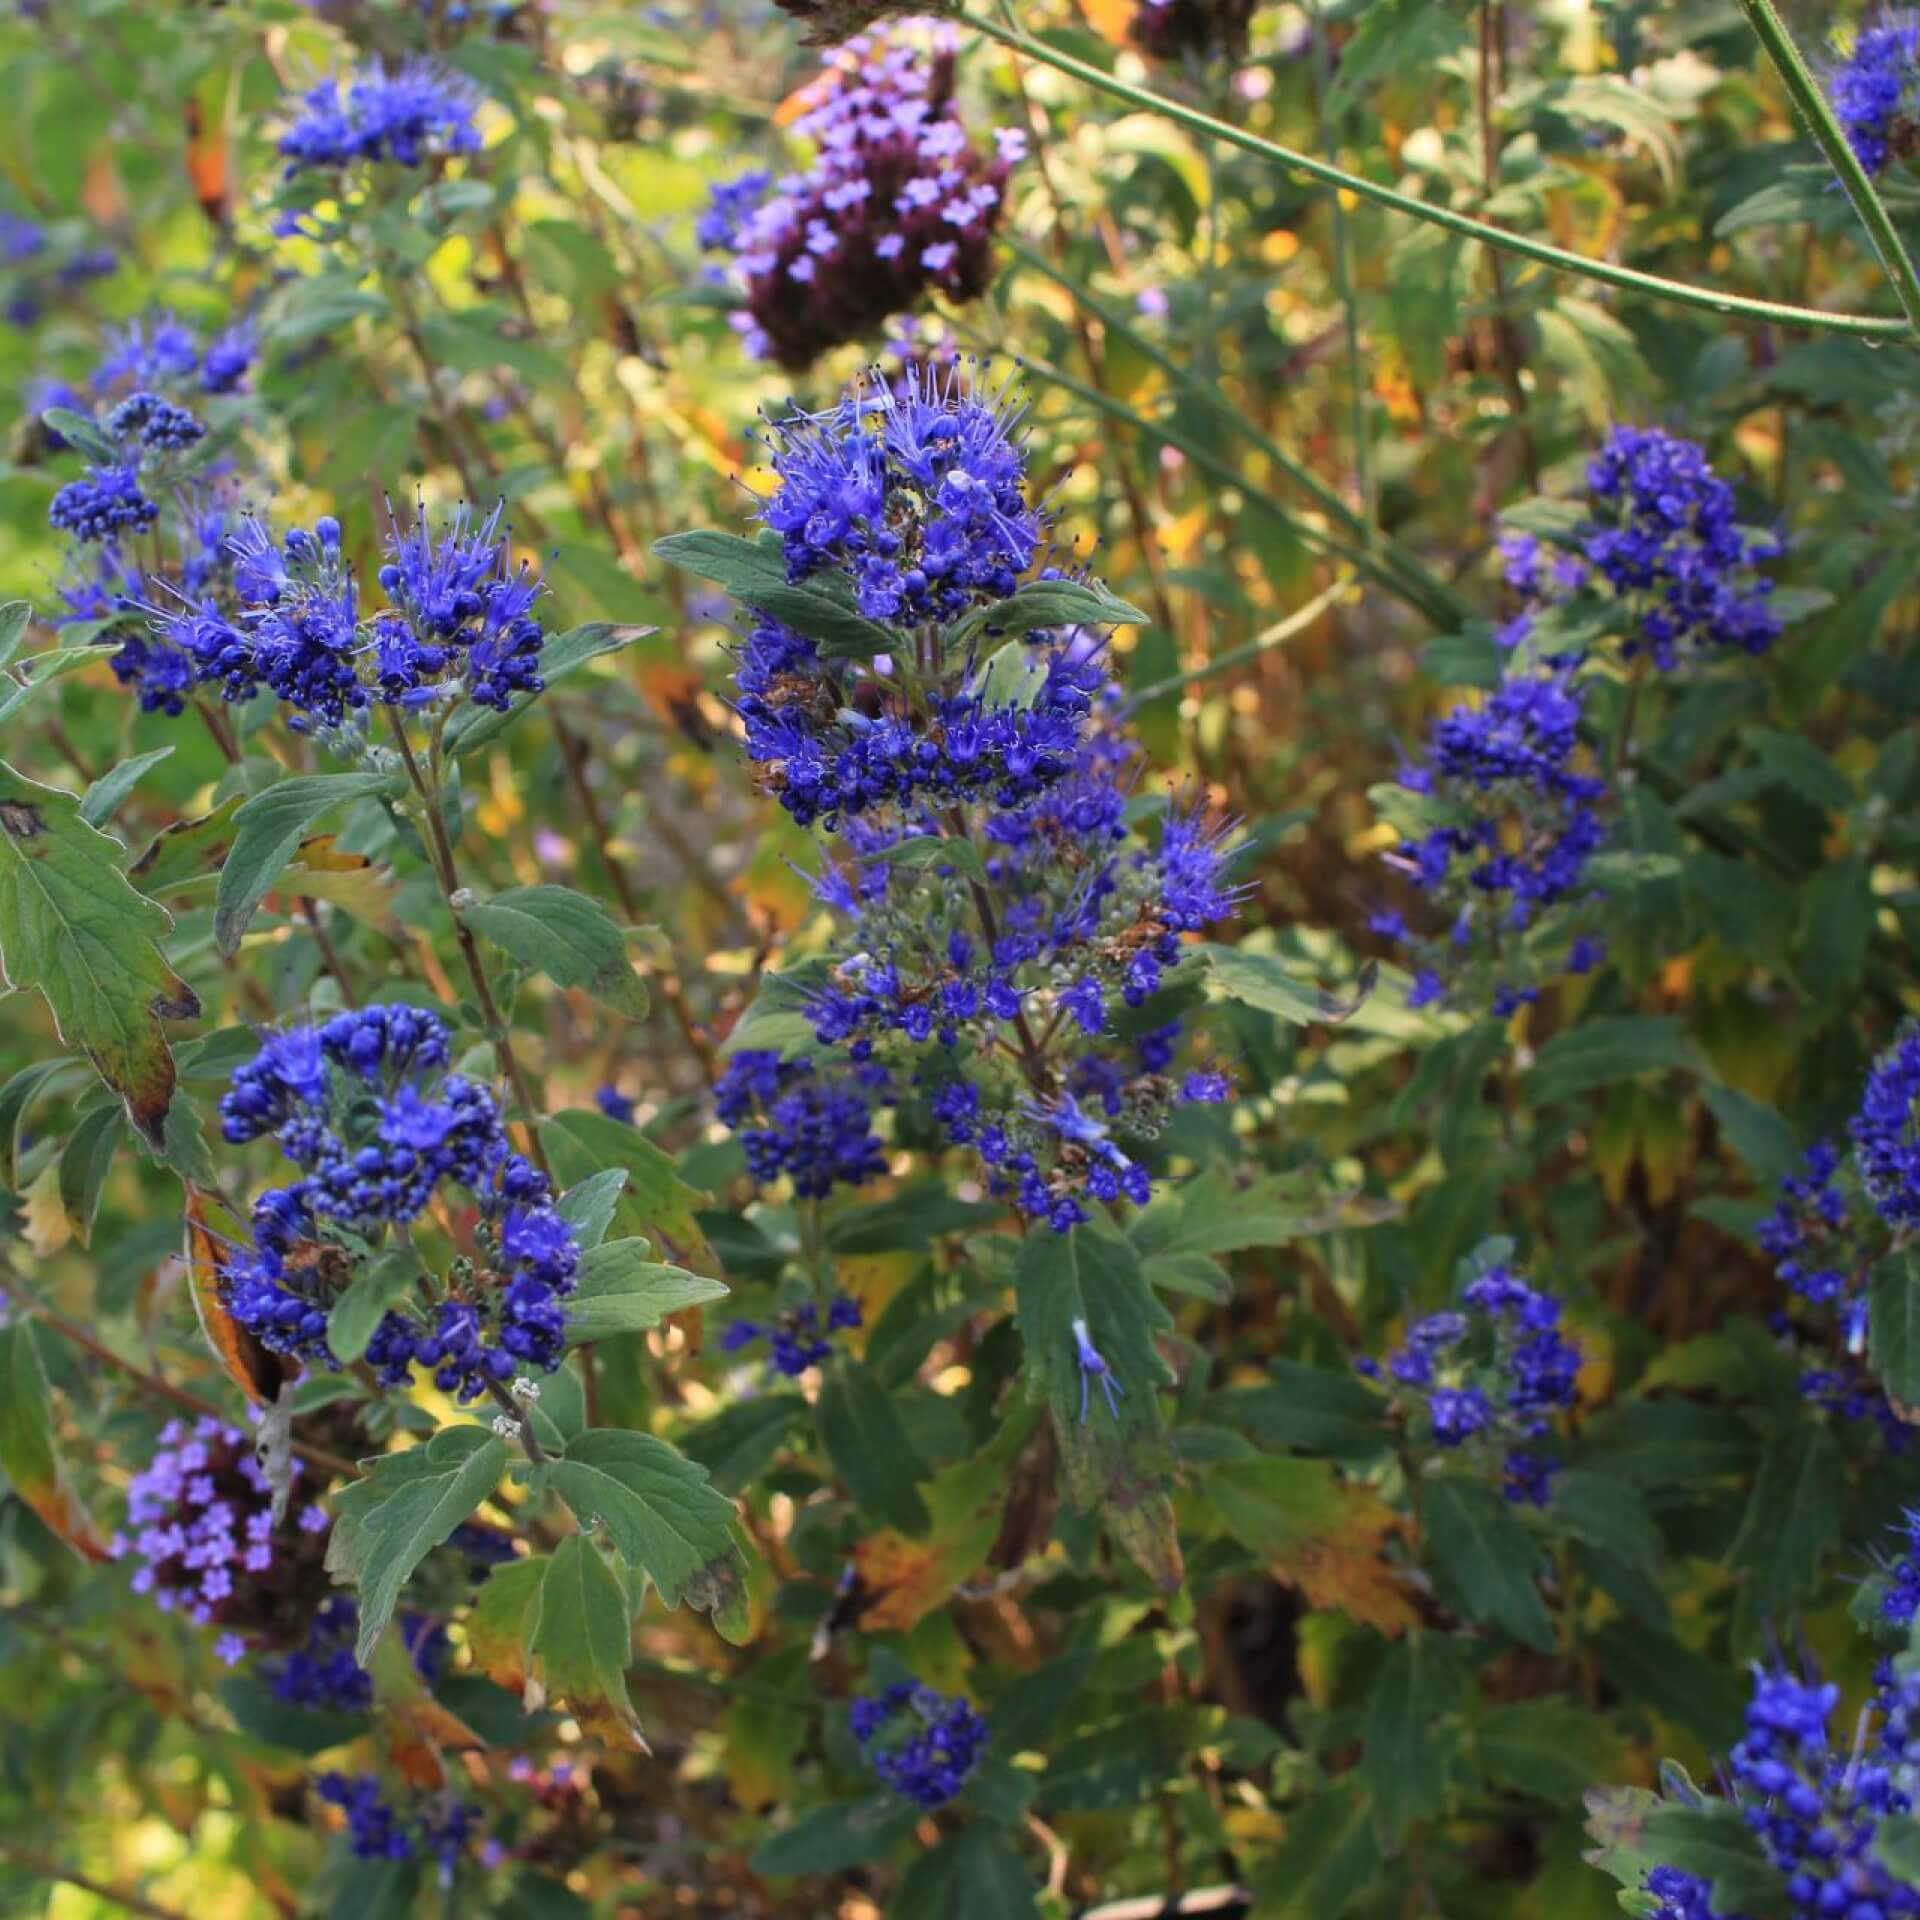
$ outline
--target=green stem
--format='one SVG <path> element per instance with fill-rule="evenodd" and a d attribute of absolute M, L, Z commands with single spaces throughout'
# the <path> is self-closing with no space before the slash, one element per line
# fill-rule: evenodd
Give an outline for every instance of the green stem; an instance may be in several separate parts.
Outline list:
<path fill-rule="evenodd" d="M 1920 275 L 1895 226 L 1890 213 L 1840 125 L 1825 94 L 1770 0 L 1739 0 L 1744 13 L 1852 203 L 1914 331 L 1920 334 Z"/>
<path fill-rule="evenodd" d="M 1191 669 L 1159 680 L 1130 695 L 1129 705 L 1136 707 L 1180 691 L 1192 684 L 1238 667 L 1281 645 L 1307 628 L 1329 607 L 1355 585 L 1355 576 L 1347 573 L 1304 606 L 1247 643 Z"/>
<path fill-rule="evenodd" d="M 1359 320 L 1354 291 L 1352 232 L 1338 194 L 1328 201 L 1333 237 L 1332 261 L 1336 294 L 1342 306 L 1344 343 L 1348 374 L 1354 480 L 1360 503 L 1363 541 L 1371 548 L 1376 538 L 1377 510 L 1373 477 L 1368 412 L 1368 386 L 1362 358 Z M 1319 117 L 1322 149 L 1329 163 L 1337 159 L 1338 147 L 1329 103 L 1332 72 L 1323 7 L 1316 7 L 1312 23 L 1316 58 L 1316 109 Z"/>
<path fill-rule="evenodd" d="M 1345 190 L 1408 216 L 1555 269 L 1655 299 L 1714 313 L 1867 338 L 1909 339 L 1916 329 L 1912 320 L 1832 313 L 1703 289 L 1574 253 L 1416 198 L 1259 137 L 1125 81 L 1075 57 L 971 12 L 954 15 L 976 32 L 1141 109 L 1161 116 L 1204 136 L 1219 139 L 1318 182 Z"/>

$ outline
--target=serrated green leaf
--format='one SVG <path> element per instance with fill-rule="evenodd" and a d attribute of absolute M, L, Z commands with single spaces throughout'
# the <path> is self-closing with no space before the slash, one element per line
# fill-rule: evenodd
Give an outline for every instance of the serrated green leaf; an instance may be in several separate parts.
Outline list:
<path fill-rule="evenodd" d="M 873 1794 L 857 1800 L 832 1802 L 814 1809 L 761 1844 L 751 1856 L 754 1872 L 779 1877 L 807 1873 L 836 1873 L 868 1861 L 882 1859 L 910 1834 L 916 1821 L 915 1809 L 890 1794 Z"/>
<path fill-rule="evenodd" d="M 1577 1804 L 1588 1788 L 1619 1764 L 1618 1743 L 1604 1718 L 1573 1702 L 1537 1700 L 1497 1707 L 1484 1714 L 1474 1729 L 1474 1751 L 1489 1778 L 1530 1797 L 1564 1805 Z"/>
<path fill-rule="evenodd" d="M 17 1494 L 53 1532 L 87 1560 L 104 1561 L 109 1557 L 91 1518 L 72 1485 L 55 1444 L 51 1414 L 50 1391 L 30 1323 L 0 1326 L 0 1466 Z"/>
<path fill-rule="evenodd" d="M 80 802 L 80 816 L 90 827 L 103 828 L 121 802 L 133 789 L 144 771 L 173 755 L 173 746 L 164 746 L 121 763 L 90 785 Z"/>
<path fill-rule="evenodd" d="M 1434 1480 L 1426 1490 L 1422 1510 L 1423 1525 L 1443 1592 L 1467 1617 L 1497 1626 L 1538 1651 L 1551 1652 L 1556 1644 L 1553 1627 L 1534 1579 L 1543 1563 L 1541 1551 L 1501 1496 L 1483 1484 L 1456 1474 Z"/>
<path fill-rule="evenodd" d="M 162 1022 L 198 1017 L 199 1000 L 168 966 L 158 943 L 174 924 L 167 911 L 138 892 L 119 869 L 119 844 L 85 823 L 73 794 L 32 783 L 0 761 L 0 975 L 10 987 L 35 987 L 46 997 L 63 1043 L 79 1048 L 123 1100 L 134 1124 L 154 1146 L 162 1145 L 176 1074 Z"/>
<path fill-rule="evenodd" d="M 902 636 L 834 598 L 819 585 L 788 582 L 785 562 L 778 550 L 720 531 L 699 530 L 667 536 L 653 543 L 652 554 L 668 564 L 717 583 L 744 604 L 779 619 L 818 644 L 825 657 L 863 660 L 894 651 L 902 644 Z"/>
<path fill-rule="evenodd" d="M 1029 582 L 1004 600 L 968 613 L 948 630 L 946 644 L 949 654 L 977 642 L 980 637 L 1031 632 L 1078 626 L 1148 625 L 1150 616 L 1095 581 L 1059 580 Z"/>
<path fill-rule="evenodd" d="M 632 1656 L 631 1618 L 624 1584 L 586 1535 L 575 1533 L 564 1540 L 551 1557 L 526 1620 L 524 1643 L 528 1663 L 524 1704 L 532 1712 L 551 1701 L 563 1701 L 582 1719 L 604 1707 L 639 1741 L 639 1727 L 624 1677 Z"/>
<path fill-rule="evenodd" d="M 651 1248 L 645 1240 L 627 1238 L 586 1250 L 580 1263 L 576 1289 L 565 1301 L 567 1343 L 577 1345 L 625 1332 L 643 1331 L 656 1326 L 669 1314 L 725 1297 L 730 1289 L 721 1283 L 651 1259 Z"/>
<path fill-rule="evenodd" d="M 58 1180 L 61 1202 L 75 1238 L 83 1247 L 89 1246 L 103 1186 L 116 1154 L 125 1118 L 119 1108 L 108 1106 L 96 1109 L 80 1118 L 60 1155 Z"/>
<path fill-rule="evenodd" d="M 1772 1617 L 1782 1617 L 1813 1593 L 1824 1556 L 1838 1536 L 1846 1479 L 1836 1445 L 1825 1427 L 1804 1420 L 1774 1433 L 1767 1443 L 1742 1523 L 1729 1554 L 1729 1564 L 1750 1574 L 1755 1604 Z"/>
<path fill-rule="evenodd" d="M 1005 1837 L 988 1827 L 973 1825 L 945 1839 L 930 1851 L 921 1853 L 909 1868 L 889 1909 L 889 1920 L 1011 1920 L 1034 1920 L 1038 1913 L 1033 1875 Z"/>
<path fill-rule="evenodd" d="M 1337 1024 L 1350 1018 L 1372 993 L 1378 970 L 1369 965 L 1363 972 L 1354 994 L 1344 998 L 1296 975 L 1288 962 L 1278 955 L 1204 943 L 1194 950 L 1206 959 L 1210 992 L 1277 1016 L 1295 1025 Z"/>
<path fill-rule="evenodd" d="M 589 1109 L 574 1108 L 553 1115 L 541 1122 L 541 1136 L 562 1178 L 572 1182 L 609 1169 L 624 1169 L 629 1179 L 616 1204 L 616 1217 L 629 1222 L 679 1262 L 690 1267 L 714 1264 L 695 1212 L 706 1197 L 680 1179 L 674 1159 L 633 1126 Z"/>
<path fill-rule="evenodd" d="M 852 1358 L 843 1358 L 828 1370 L 816 1409 L 817 1425 L 829 1459 L 862 1508 L 908 1534 L 924 1534 L 931 1521 L 917 1484 L 927 1476 L 899 1414 L 885 1388 L 869 1369 Z"/>
<path fill-rule="evenodd" d="M 295 775 L 248 799 L 233 815 L 234 840 L 219 876 L 215 899 L 214 932 L 221 953 L 235 953 L 251 917 L 300 847 L 301 840 L 322 817 L 355 799 L 398 791 L 399 783 L 393 776 L 365 771 L 323 775 Z"/>
<path fill-rule="evenodd" d="M 1414 1822 L 1435 1815 L 1445 1806 L 1449 1744 L 1440 1727 L 1457 1703 L 1467 1672 L 1458 1650 L 1434 1634 L 1414 1632 L 1391 1646 L 1372 1682 L 1362 1729 L 1364 1748 L 1362 1774 L 1372 1792 L 1383 1843 L 1391 1852 Z"/>
<path fill-rule="evenodd" d="M 509 890 L 463 910 L 462 917 L 478 933 L 518 961 L 541 972 L 560 986 L 583 988 L 606 1005 L 634 1020 L 645 1017 L 649 1003 L 646 987 L 633 970 L 625 937 L 600 904 L 571 888 L 542 884 Z"/>
<path fill-rule="evenodd" d="M 625 1169 L 615 1168 L 601 1171 L 569 1188 L 556 1203 L 556 1211 L 574 1227 L 576 1241 L 584 1252 L 599 1246 L 612 1222 L 619 1198 L 630 1178 Z"/>
<path fill-rule="evenodd" d="M 1708 1800 L 1695 1807 L 1666 1802 L 1647 1811 L 1645 1835 L 1647 1849 L 1660 1862 L 1710 1882 L 1714 1912 L 1747 1916 L 1752 1920 L 1783 1920 L 1792 1910 L 1784 1876 L 1768 1862 L 1757 1836 L 1749 1829 L 1739 1808 L 1726 1801 Z"/>
<path fill-rule="evenodd" d="M 442 1428 L 425 1446 L 369 1461 L 364 1475 L 334 1495 L 334 1521 L 328 1541 L 326 1567 L 335 1577 L 356 1587 L 360 1615 L 355 1658 L 365 1667 L 390 1621 L 402 1586 L 417 1565 L 498 1488 L 509 1453 L 503 1439 L 473 1425 Z"/>
<path fill-rule="evenodd" d="M 1883 1259 L 1872 1272 L 1869 1295 L 1870 1363 L 1889 1395 L 1902 1406 L 1920 1406 L 1920 1254 L 1907 1248 Z"/>
<path fill-rule="evenodd" d="M 627 1564 L 647 1574 L 669 1607 L 684 1603 L 713 1615 L 718 1629 L 734 1639 L 744 1630 L 745 1565 L 732 1538 L 733 1506 L 710 1486 L 705 1471 L 653 1436 L 625 1430 L 593 1429 L 582 1435 L 547 1470 L 551 1483 L 584 1527 L 601 1524 Z"/>

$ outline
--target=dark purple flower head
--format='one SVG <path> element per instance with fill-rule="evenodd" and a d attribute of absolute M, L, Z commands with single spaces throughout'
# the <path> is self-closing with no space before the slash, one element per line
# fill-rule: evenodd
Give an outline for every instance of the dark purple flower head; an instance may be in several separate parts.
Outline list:
<path fill-rule="evenodd" d="M 415 1791 L 405 1798 L 388 1799 L 377 1775 L 347 1776 L 336 1772 L 320 1775 L 315 1788 L 321 1800 L 340 1809 L 345 1816 L 349 1849 L 356 1858 L 394 1861 L 434 1859 L 442 1885 L 450 1884 L 456 1867 L 467 1854 L 481 1818 L 479 1809 L 446 1791 L 431 1794 Z"/>
<path fill-rule="evenodd" d="M 869 1073 L 826 1067 L 810 1058 L 784 1058 L 777 1052 L 749 1050 L 734 1054 L 715 1089 L 716 1111 L 741 1141 L 753 1179 L 764 1185 L 788 1176 L 800 1198 L 824 1198 L 837 1185 L 857 1187 L 887 1170 L 882 1144 L 872 1130 L 873 1107 L 880 1088 Z"/>
<path fill-rule="evenodd" d="M 1245 56 L 1254 0 L 1139 0 L 1128 29 L 1131 40 L 1152 58 L 1165 61 L 1220 58 L 1233 62 Z"/>
<path fill-rule="evenodd" d="M 833 346 L 872 336 L 935 289 L 960 302 L 978 297 L 988 278 L 1009 167 L 1025 151 L 1020 135 L 1003 131 L 990 158 L 971 143 L 953 101 L 954 51 L 950 29 L 864 35 L 832 54 L 793 129 L 816 150 L 808 170 L 776 180 L 757 172 L 718 187 L 697 231 L 702 246 L 731 256 L 747 298 L 737 323 L 750 350 L 797 372 Z"/>

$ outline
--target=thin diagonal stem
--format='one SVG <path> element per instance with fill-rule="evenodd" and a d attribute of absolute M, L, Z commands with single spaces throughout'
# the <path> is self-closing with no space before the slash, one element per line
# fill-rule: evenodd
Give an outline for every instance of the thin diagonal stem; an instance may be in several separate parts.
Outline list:
<path fill-rule="evenodd" d="M 1129 695 L 1129 706 L 1136 707 L 1180 691 L 1190 685 L 1211 678 L 1252 661 L 1300 634 L 1355 585 L 1355 575 L 1345 574 L 1301 608 L 1247 642 L 1193 668 L 1155 682 Z"/>
<path fill-rule="evenodd" d="M 1920 276 L 1885 204 L 1840 125 L 1827 98 L 1770 0 L 1739 0 L 1744 13 L 1855 208 L 1913 330 L 1920 334 Z"/>
<path fill-rule="evenodd" d="M 1915 321 L 1828 312 L 1704 289 L 1572 252 L 1419 199 L 1245 131 L 1127 81 L 976 13 L 956 16 L 976 32 L 1141 109 L 1163 117 L 1205 137 L 1221 140 L 1325 185 L 1340 188 L 1408 216 L 1554 269 L 1654 299 L 1730 317 L 1743 317 L 1791 327 L 1879 339 L 1913 339 Z M 1749 9 L 1756 0 L 1740 0 Z"/>

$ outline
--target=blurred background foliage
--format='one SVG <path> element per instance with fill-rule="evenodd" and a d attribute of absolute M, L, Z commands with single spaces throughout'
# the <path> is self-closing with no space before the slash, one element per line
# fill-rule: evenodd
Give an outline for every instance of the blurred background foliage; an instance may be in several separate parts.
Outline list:
<path fill-rule="evenodd" d="M 1193 1260 L 1162 1338 L 1183 1585 L 1170 1594 L 1057 1499 L 1054 1456 L 1016 1392 L 1005 1227 L 963 1170 L 898 1152 L 888 1185 L 827 1209 L 834 1280 L 864 1302 L 863 1365 L 900 1455 L 833 1431 L 817 1383 L 772 1391 L 689 1317 L 599 1346 L 599 1419 L 669 1437 L 711 1472 L 755 1546 L 748 1644 L 650 1604 L 626 1675 L 647 1751 L 561 1711 L 526 1717 L 466 1623 L 441 1704 L 490 1744 L 455 1761 L 506 1851 L 484 1882 L 371 1887 L 302 1783 L 337 1739 L 224 1676 L 198 1637 L 131 1598 L 124 1569 L 76 1557 L 22 1497 L 0 1503 L 0 1909 L 25 1913 L 665 1915 L 1065 1915 L 1131 1896 L 1230 1886 L 1243 1913 L 1580 1920 L 1617 1911 L 1614 1887 L 1583 1862 L 1584 1791 L 1681 1761 L 1702 1779 L 1739 1732 L 1746 1662 L 1803 1643 L 1858 1697 L 1870 1664 L 1848 1604 L 1920 1481 L 1913 1458 L 1807 1406 L 1769 1326 L 1782 1295 L 1753 1234 L 1799 1145 L 1845 1124 L 1870 1058 L 1913 1004 L 1917 368 L 1912 348 L 1642 297 L 1509 257 L 1203 136 L 961 27 L 957 87 L 970 123 L 1028 128 L 983 298 L 907 316 L 916 340 L 1018 366 L 1059 543 L 1152 616 L 1112 643 L 1155 773 L 1245 821 L 1240 949 L 1345 1000 L 1382 963 L 1352 1017 L 1302 1019 L 1217 985 L 1205 1019 L 1237 1091 L 1180 1137 L 1214 1181 L 1165 1202 L 1163 1251 Z M 107 326 L 163 306 L 206 332 L 251 313 L 259 363 L 218 420 L 281 522 L 333 512 L 368 554 L 395 500 L 508 502 L 518 549 L 546 563 L 554 632 L 597 620 L 651 630 L 565 679 L 465 774 L 482 882 L 578 886 L 631 925 L 652 1011 L 634 1020 L 527 973 L 511 1019 L 554 1114 L 617 1089 L 699 1199 L 703 1270 L 764 1301 L 801 1238 L 801 1212 L 754 1190 L 708 1099 L 717 1052 L 768 970 L 819 945 L 806 839 L 747 778 L 726 699 L 731 609 L 647 555 L 676 528 L 740 526 L 763 473 L 755 412 L 827 404 L 888 342 L 865 339 L 791 375 L 746 357 L 693 229 L 716 183 L 793 161 L 791 101 L 820 59 L 763 0 L 647 7 L 22 1 L 1 24 L 3 207 L 49 239 L 1 269 L 0 390 L 15 396 L 0 475 L 0 586 L 47 618 L 62 562 L 46 509 L 72 468 L 38 418 L 47 381 L 83 381 Z M 1128 41 L 1132 0 L 1033 0 L 1017 23 L 1047 47 L 1387 186 L 1573 251 L 1748 299 L 1894 316 L 1879 267 L 1727 0 L 1363 0 L 1258 6 L 1245 55 L 1151 62 Z M 1640 718 L 1646 773 L 1624 783 L 1610 963 L 1502 1021 L 1404 1005 L 1405 976 L 1370 920 L 1397 892 L 1376 800 L 1439 711 L 1496 676 L 1502 510 L 1579 491 L 1591 448 L 1614 421 L 1657 424 L 1705 444 L 1750 522 L 1779 529 L 1799 623 L 1771 658 L 1668 687 Z M 239 1399 L 196 1327 L 176 1172 L 140 1153 L 22 978 L 0 1030 L 6 1289 L 38 1332 L 58 1444 L 78 1500 L 109 1531 L 173 1388 L 233 1412 Z M 1423 1536 L 1390 1434 L 1350 1365 L 1451 1299 L 1457 1264 L 1492 1232 L 1513 1236 L 1583 1346 L 1570 1457 L 1581 1495 L 1477 1552 Z M 206 1010 L 178 1039 L 182 1112 L 208 1111 L 238 1058 L 230 1031 L 329 1000 L 329 969 L 455 1000 L 437 890 L 366 806 L 302 852 L 308 911 L 276 892 L 230 959 L 213 942 L 214 846 L 176 869 L 168 950 Z M 276 231 L 283 101 L 360 52 L 430 49 L 484 89 L 482 152 L 444 163 L 405 215 L 373 220 L 370 262 Z M 110 828 L 132 850 L 249 786 L 200 727 L 145 713 L 90 659 L 2 715 L 8 761 L 72 791 L 143 759 Z M 989 1709 L 1002 1759 L 973 1807 L 873 1831 L 842 1703 L 860 1675 L 908 1672 Z M 451 1416 L 429 1388 L 357 1428 L 355 1393 L 322 1379 L 300 1406 L 313 1444 L 351 1455 Z M 436 1733 L 421 1705 L 385 1698 L 373 1741 L 389 1760 Z M 64 281 L 49 264 L 102 246 L 113 271 Z M 1845 22 L 1788 9 L 1807 47 Z"/>

